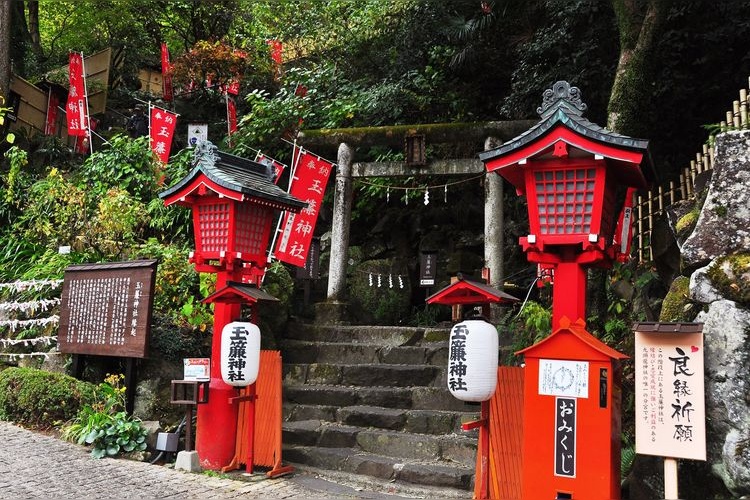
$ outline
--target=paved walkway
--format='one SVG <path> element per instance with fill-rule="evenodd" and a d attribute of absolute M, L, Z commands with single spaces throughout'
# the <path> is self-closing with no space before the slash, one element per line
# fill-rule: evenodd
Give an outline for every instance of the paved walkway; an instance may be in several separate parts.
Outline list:
<path fill-rule="evenodd" d="M 0 499 L 16 500 L 35 499 L 159 499 L 172 498 L 229 499 L 238 498 L 319 500 L 324 499 L 395 499 L 401 497 L 359 491 L 301 474 L 268 480 L 263 474 L 254 474 L 250 477 L 237 474 L 240 480 L 176 471 L 171 468 L 123 459 L 93 459 L 88 449 L 59 439 L 25 430 L 7 422 L 0 422 Z"/>

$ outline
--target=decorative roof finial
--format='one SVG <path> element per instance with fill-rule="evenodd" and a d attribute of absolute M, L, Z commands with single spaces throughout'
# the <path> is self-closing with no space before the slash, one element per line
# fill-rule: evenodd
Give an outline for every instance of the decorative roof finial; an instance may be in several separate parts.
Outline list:
<path fill-rule="evenodd" d="M 565 106 L 569 112 L 580 115 L 587 109 L 587 105 L 581 101 L 581 92 L 579 88 L 572 86 L 566 81 L 557 81 L 551 88 L 544 91 L 542 105 L 537 108 L 537 113 L 544 118 L 550 114 L 556 109 L 561 106 Z"/>
<path fill-rule="evenodd" d="M 199 141 L 195 144 L 193 156 L 194 156 L 194 165 L 204 161 L 214 164 L 221 159 L 215 152 L 219 149 L 210 141 L 206 140 L 204 141 Z"/>

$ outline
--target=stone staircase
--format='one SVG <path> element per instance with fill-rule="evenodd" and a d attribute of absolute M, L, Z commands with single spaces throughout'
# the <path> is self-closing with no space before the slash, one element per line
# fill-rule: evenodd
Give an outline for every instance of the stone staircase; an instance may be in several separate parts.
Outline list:
<path fill-rule="evenodd" d="M 284 396 L 283 453 L 284 461 L 322 471 L 351 475 L 364 482 L 388 482 L 391 491 L 407 491 L 411 488 L 440 488 L 440 496 L 471 497 L 476 453 L 476 434 L 463 432 L 460 428 L 462 421 L 476 419 L 480 407 L 461 402 L 452 397 L 446 387 L 447 343 L 449 330 L 401 327 L 329 326 L 292 324 L 282 346 L 284 369 Z"/>

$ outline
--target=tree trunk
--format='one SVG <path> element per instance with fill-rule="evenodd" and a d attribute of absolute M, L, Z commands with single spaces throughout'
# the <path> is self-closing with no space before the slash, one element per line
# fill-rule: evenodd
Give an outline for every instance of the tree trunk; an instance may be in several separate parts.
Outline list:
<path fill-rule="evenodd" d="M 11 0 L 0 0 L 0 95 L 7 99 L 9 95 L 11 70 L 10 45 L 10 35 L 11 25 L 10 21 L 11 15 Z"/>
<path fill-rule="evenodd" d="M 30 0 L 27 2 L 28 8 L 28 28 L 29 36 L 33 53 L 34 53 L 39 61 L 43 61 L 43 50 L 41 45 L 41 41 L 39 27 L 39 4 L 38 0 Z"/>
<path fill-rule="evenodd" d="M 612 0 L 620 34 L 620 55 L 608 106 L 607 129 L 628 135 L 638 136 L 643 129 L 640 118 L 642 110 L 648 108 L 650 95 L 649 86 L 652 74 L 650 63 L 650 56 L 658 33 L 668 10 L 671 0 L 648 0 L 644 3 L 634 0 Z"/>
<path fill-rule="evenodd" d="M 607 128 L 612 131 L 635 137 L 642 137 L 646 134 L 645 122 L 642 118 L 651 105 L 651 95 L 650 86 L 652 79 L 651 55 L 671 0 L 612 0 L 620 36 L 620 55 L 608 106 Z M 608 273 L 600 269 L 589 269 L 588 290 L 589 317 L 595 322 L 594 327 L 603 328 L 608 312 L 607 281 Z"/>

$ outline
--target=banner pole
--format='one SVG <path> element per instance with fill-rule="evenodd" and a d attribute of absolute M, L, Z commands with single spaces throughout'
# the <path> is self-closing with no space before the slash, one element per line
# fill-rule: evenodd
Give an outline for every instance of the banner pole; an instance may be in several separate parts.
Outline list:
<path fill-rule="evenodd" d="M 86 115 L 86 136 L 88 137 L 89 143 L 90 154 L 93 154 L 93 142 L 91 134 L 91 126 L 90 115 L 91 113 L 89 108 L 88 97 L 86 74 L 85 67 L 85 61 L 84 54 L 85 53 L 81 52 L 81 67 L 84 91 L 84 96 Z"/>

